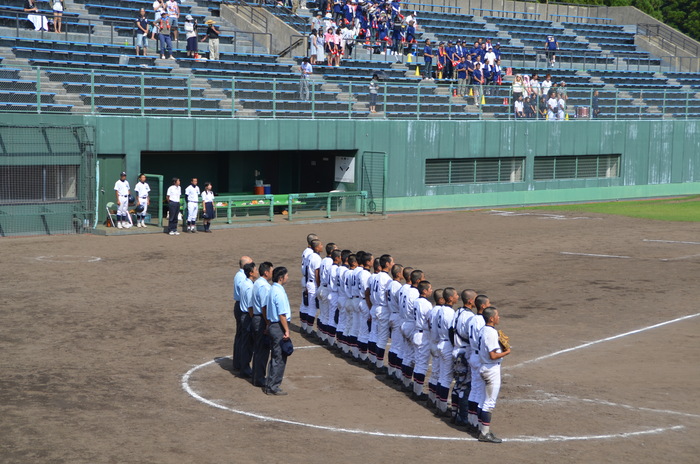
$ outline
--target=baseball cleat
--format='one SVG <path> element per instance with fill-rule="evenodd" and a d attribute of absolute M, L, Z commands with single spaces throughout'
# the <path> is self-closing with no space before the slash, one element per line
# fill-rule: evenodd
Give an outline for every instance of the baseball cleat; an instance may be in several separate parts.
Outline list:
<path fill-rule="evenodd" d="M 478 438 L 479 443 L 480 442 L 496 443 L 500 443 L 503 441 L 502 440 L 496 437 L 493 433 L 490 432 L 486 434 L 480 434 Z"/>

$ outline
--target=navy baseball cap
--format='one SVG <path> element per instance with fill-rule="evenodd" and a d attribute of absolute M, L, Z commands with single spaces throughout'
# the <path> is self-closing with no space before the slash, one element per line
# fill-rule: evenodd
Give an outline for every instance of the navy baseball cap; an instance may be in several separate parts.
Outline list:
<path fill-rule="evenodd" d="M 126 176 L 127 175 L 126 172 L 121 172 L 120 174 L 120 178 L 122 176 Z"/>

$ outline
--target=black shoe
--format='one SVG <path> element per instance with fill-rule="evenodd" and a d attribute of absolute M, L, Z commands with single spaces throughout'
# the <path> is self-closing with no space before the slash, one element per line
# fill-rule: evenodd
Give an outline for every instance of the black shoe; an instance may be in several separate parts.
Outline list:
<path fill-rule="evenodd" d="M 281 396 L 285 396 L 289 394 L 285 391 L 281 390 L 273 390 L 275 391 L 268 390 L 268 395 Z"/>
<path fill-rule="evenodd" d="M 502 440 L 496 437 L 493 433 L 490 432 L 486 434 L 487 435 L 481 434 L 479 435 L 478 440 L 480 442 L 498 443 L 502 443 Z"/>
<path fill-rule="evenodd" d="M 427 401 L 429 398 L 427 394 L 423 393 L 419 394 L 421 395 L 413 395 L 413 399 L 418 402 L 420 402 Z"/>

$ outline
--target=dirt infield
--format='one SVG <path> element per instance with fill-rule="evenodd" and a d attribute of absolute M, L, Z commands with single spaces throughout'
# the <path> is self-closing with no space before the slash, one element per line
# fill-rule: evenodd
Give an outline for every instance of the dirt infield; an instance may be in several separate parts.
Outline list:
<path fill-rule="evenodd" d="M 478 211 L 397 215 L 370 221 L 280 225 L 168 237 L 164 234 L 121 237 L 71 236 L 0 239 L 2 291 L 0 295 L 2 374 L 0 378 L 0 460 L 4 463 L 52 462 L 63 463 L 241 463 L 462 462 L 472 458 L 487 462 L 636 462 L 698 462 L 700 421 L 700 315 L 653 328 L 649 327 L 699 313 L 700 225 L 692 223 L 668 223 L 590 214 L 556 216 L 540 212 L 522 215 Z M 233 327 L 232 280 L 240 254 L 290 267 L 292 278 L 287 288 L 294 309 L 299 305 L 299 256 L 309 231 L 349 249 L 392 254 L 399 263 L 421 268 L 435 287 L 474 288 L 489 295 L 502 314 L 501 325 L 514 343 L 513 353 L 504 360 L 504 382 L 491 429 L 505 440 L 501 445 L 481 444 L 361 367 L 292 334 L 297 350 L 290 359 L 283 386 L 291 395 L 271 398 L 229 372 Z M 650 329 L 604 341 L 600 340 L 644 328 Z"/>

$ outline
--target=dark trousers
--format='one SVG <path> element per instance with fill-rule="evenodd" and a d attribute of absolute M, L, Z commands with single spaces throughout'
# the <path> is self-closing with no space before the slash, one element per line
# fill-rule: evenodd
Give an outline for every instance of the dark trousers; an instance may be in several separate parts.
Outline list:
<path fill-rule="evenodd" d="M 177 230 L 179 210 L 180 208 L 180 203 L 178 202 L 170 201 L 168 204 L 169 217 L 169 221 L 168 230 L 171 231 L 175 231 Z"/>
<path fill-rule="evenodd" d="M 253 374 L 250 366 L 253 354 L 253 341 L 251 331 L 251 317 L 248 312 L 241 309 L 240 351 L 240 374 L 243 376 L 249 376 Z"/>
<path fill-rule="evenodd" d="M 268 367 L 268 372 L 266 380 L 266 387 L 268 391 L 278 391 L 282 382 L 286 365 L 287 356 L 282 351 L 280 345 L 284 335 L 284 332 L 279 322 L 276 323 L 271 323 L 268 329 L 268 334 L 271 347 L 271 356 Z"/>
<path fill-rule="evenodd" d="M 240 346 L 241 332 L 242 327 L 241 323 L 241 319 L 242 313 L 240 307 L 240 302 L 236 301 L 234 307 L 234 316 L 236 324 L 235 335 L 233 345 L 233 363 L 232 365 L 234 370 L 240 370 L 241 366 L 240 356 L 241 354 Z"/>
<path fill-rule="evenodd" d="M 252 380 L 253 385 L 261 387 L 265 384 L 266 369 L 270 353 L 269 339 L 265 333 L 266 323 L 260 314 L 252 317 L 251 329 L 252 327 L 253 349 Z"/>

